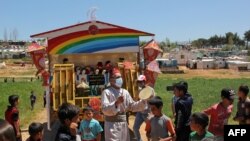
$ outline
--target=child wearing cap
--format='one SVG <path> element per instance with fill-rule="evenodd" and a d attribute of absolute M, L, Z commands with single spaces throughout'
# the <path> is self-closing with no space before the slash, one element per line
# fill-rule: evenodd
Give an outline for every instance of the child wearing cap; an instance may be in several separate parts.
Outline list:
<path fill-rule="evenodd" d="M 142 123 L 147 121 L 150 115 L 149 115 L 151 111 L 150 110 L 150 106 L 149 108 L 148 103 L 145 107 L 144 111 L 140 111 L 136 113 L 136 115 L 133 128 L 134 134 L 137 141 L 141 141 L 141 137 L 140 132 L 139 130 L 142 124 Z M 141 90 L 146 87 L 146 79 L 145 75 L 139 75 L 137 81 L 138 86 L 140 90 Z M 152 96 L 156 95 L 155 94 L 153 87 L 152 90 L 152 94 L 153 92 Z"/>
<path fill-rule="evenodd" d="M 93 109 L 91 107 L 87 107 L 83 109 L 84 117 L 85 119 L 81 121 L 79 131 L 81 133 L 81 137 L 82 141 L 100 141 L 101 139 L 101 133 L 103 130 L 103 129 L 98 121 L 93 118 Z"/>
<path fill-rule="evenodd" d="M 213 137 L 214 135 L 208 131 L 207 130 L 206 128 L 209 122 L 209 120 L 208 116 L 204 113 L 196 112 L 198 113 L 193 113 L 190 118 L 190 127 L 193 132 L 190 133 L 189 141 L 201 141 L 202 139 L 209 138 Z"/>
<path fill-rule="evenodd" d="M 234 118 L 234 120 L 239 122 L 239 124 L 247 124 L 247 121 L 250 120 L 250 100 L 247 96 L 249 92 L 249 89 L 247 85 L 241 85 L 238 89 L 238 94 L 237 92 L 239 99 L 239 100 L 237 104 L 237 112 Z"/>
<path fill-rule="evenodd" d="M 171 119 L 164 114 L 162 112 L 163 104 L 162 100 L 159 96 L 155 96 L 148 101 L 151 109 L 152 113 L 154 116 L 146 122 L 146 134 L 149 140 L 152 141 L 168 141 L 175 140 L 176 134 L 175 136 L 175 131 Z M 169 134 L 170 132 L 170 136 Z"/>
<path fill-rule="evenodd" d="M 228 120 L 232 112 L 233 106 L 234 95 L 235 95 L 233 90 L 232 89 L 224 88 L 221 92 L 221 102 L 218 103 L 213 105 L 204 111 L 206 114 L 210 116 L 210 121 L 208 129 L 209 132 L 213 133 L 216 137 L 222 139 L 223 141 L 224 131 L 224 125 L 228 123 Z"/>
<path fill-rule="evenodd" d="M 16 140 L 18 141 L 22 141 L 21 131 L 20 126 L 19 111 L 17 107 L 19 102 L 19 96 L 17 95 L 10 95 L 8 99 L 9 101 L 10 106 L 8 106 L 7 110 L 5 112 L 5 120 L 9 122 L 13 127 L 15 132 Z"/>

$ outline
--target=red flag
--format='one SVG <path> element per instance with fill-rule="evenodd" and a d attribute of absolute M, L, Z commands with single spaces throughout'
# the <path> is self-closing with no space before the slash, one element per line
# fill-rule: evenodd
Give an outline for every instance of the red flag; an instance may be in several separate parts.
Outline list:
<path fill-rule="evenodd" d="M 158 76 L 158 74 L 159 73 L 155 72 L 149 70 L 145 70 L 144 74 L 146 77 L 146 84 L 152 87 L 153 89 L 155 84 L 155 83 Z"/>
<path fill-rule="evenodd" d="M 45 70 L 45 48 L 41 46 L 34 42 L 28 47 L 28 51 L 31 55 L 33 62 L 38 70 L 39 71 L 43 70 L 44 68 Z"/>

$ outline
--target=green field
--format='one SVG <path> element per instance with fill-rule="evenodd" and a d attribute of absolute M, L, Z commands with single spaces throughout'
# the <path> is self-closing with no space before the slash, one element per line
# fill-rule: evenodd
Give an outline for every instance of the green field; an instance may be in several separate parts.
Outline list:
<path fill-rule="evenodd" d="M 9 83 L 0 82 L 0 112 L 0 118 L 4 118 L 4 113 L 7 107 L 8 103 L 8 96 L 12 94 L 16 94 L 19 95 L 20 100 L 19 103 L 20 117 L 21 121 L 21 125 L 22 129 L 24 127 L 26 128 L 29 123 L 30 123 L 31 119 L 34 119 L 34 115 L 43 109 L 43 93 L 44 89 L 41 85 L 41 81 L 37 80 L 37 81 L 30 82 L 26 81 L 22 82 L 7 82 Z M 34 90 L 37 99 L 34 110 L 32 111 L 31 112 L 30 102 L 30 98 L 29 100 L 31 90 Z"/>
<path fill-rule="evenodd" d="M 8 104 L 8 96 L 12 94 L 20 94 L 20 105 L 19 105 L 21 120 L 22 127 L 27 127 L 31 120 L 34 115 L 43 109 L 43 92 L 44 88 L 41 86 L 41 82 L 38 80 L 31 82 L 14 82 L 16 83 L 10 82 L 6 83 L 0 82 L 0 95 L 1 93 L 0 102 L 0 107 L 1 111 L 0 114 L 0 118 L 4 118 L 4 112 Z M 250 85 L 250 79 L 238 78 L 240 79 L 215 79 L 195 78 L 185 80 L 189 83 L 189 91 L 192 95 L 194 100 L 193 112 L 197 112 L 202 111 L 213 104 L 220 101 L 220 93 L 221 89 L 225 87 L 232 88 L 236 91 L 239 85 L 244 84 Z M 164 102 L 164 106 L 163 110 L 166 115 L 171 116 L 171 99 L 173 95 L 173 92 L 166 91 L 166 86 L 172 85 L 173 83 L 182 80 L 180 79 L 176 79 L 172 77 L 166 77 L 166 75 L 160 75 L 156 83 L 155 88 L 156 93 L 163 98 Z M 33 111 L 30 110 L 30 103 L 29 98 L 31 89 L 35 91 L 37 98 L 37 102 L 35 106 L 35 110 Z M 233 115 L 235 114 L 236 106 L 234 106 L 234 110 Z M 235 100 L 234 105 L 236 105 L 237 100 Z M 229 123 L 234 123 L 231 119 Z"/>

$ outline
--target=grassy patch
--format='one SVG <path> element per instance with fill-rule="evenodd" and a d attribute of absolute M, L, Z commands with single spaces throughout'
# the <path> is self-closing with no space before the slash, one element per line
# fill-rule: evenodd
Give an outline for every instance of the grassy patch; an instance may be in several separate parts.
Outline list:
<path fill-rule="evenodd" d="M 8 100 L 8 96 L 14 94 L 18 94 L 20 99 L 18 108 L 19 107 L 21 123 L 21 128 L 26 128 L 29 124 L 32 119 L 34 119 L 35 114 L 42 110 L 43 108 L 43 92 L 44 90 L 41 84 L 41 81 L 25 82 L 15 82 L 14 83 L 10 82 L 6 83 L 0 82 L 0 92 L 1 96 L 0 101 L 1 104 L 0 105 L 1 112 L 0 113 L 0 118 L 4 118 L 4 114 L 7 107 L 8 104 L 9 106 Z M 34 110 L 32 111 L 31 112 L 30 101 L 29 97 L 30 95 L 30 91 L 33 89 L 37 98 L 37 99 Z"/>

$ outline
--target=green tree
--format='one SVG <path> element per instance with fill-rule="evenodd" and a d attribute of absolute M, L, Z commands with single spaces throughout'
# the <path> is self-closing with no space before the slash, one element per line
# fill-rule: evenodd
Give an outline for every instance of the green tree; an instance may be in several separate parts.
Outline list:
<path fill-rule="evenodd" d="M 246 47 L 247 50 L 248 48 L 248 43 L 250 40 L 250 30 L 249 30 L 244 33 L 244 37 L 247 42 Z"/>
<path fill-rule="evenodd" d="M 217 47 L 219 44 L 219 37 L 216 35 L 213 36 L 208 39 L 209 45 L 214 46 L 212 47 Z"/>
<path fill-rule="evenodd" d="M 199 38 L 199 39 L 192 41 L 191 45 L 192 43 L 192 46 L 199 48 L 203 48 L 207 45 L 208 41 L 207 40 L 203 38 Z"/>
<path fill-rule="evenodd" d="M 139 44 L 140 47 L 144 46 L 144 44 L 145 46 L 147 42 L 145 41 L 140 41 Z"/>
<path fill-rule="evenodd" d="M 162 41 L 158 43 L 159 47 L 164 51 L 167 49 L 167 45 L 166 42 Z"/>

